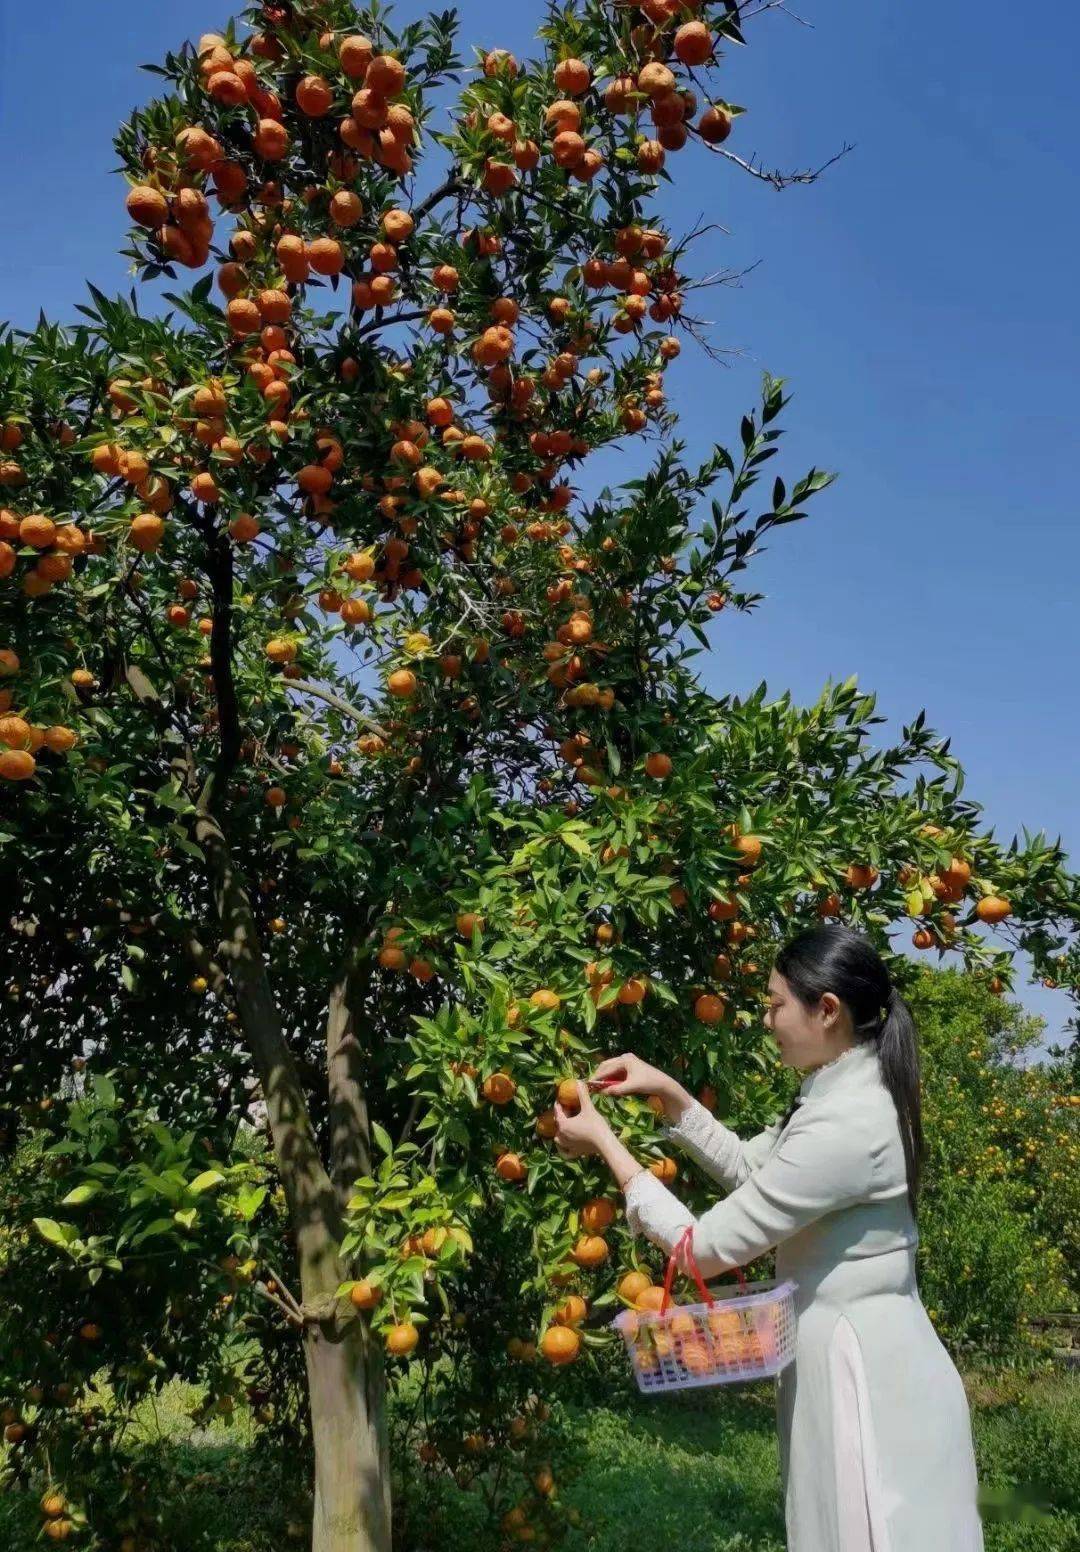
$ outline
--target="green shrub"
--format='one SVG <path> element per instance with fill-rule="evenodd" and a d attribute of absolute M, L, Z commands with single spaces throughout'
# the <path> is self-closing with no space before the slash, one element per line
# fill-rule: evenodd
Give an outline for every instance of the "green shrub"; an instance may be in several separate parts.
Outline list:
<path fill-rule="evenodd" d="M 922 1055 L 923 1107 L 928 1159 L 920 1213 L 919 1279 L 921 1295 L 943 1339 L 951 1348 L 1004 1356 L 1030 1352 L 1035 1344 L 1023 1317 L 1077 1306 L 1080 1286 L 1080 1113 L 1059 1090 L 1057 1068 L 1017 1066 L 1017 1059 L 1037 1045 L 1043 1026 L 1015 1004 L 994 996 L 982 981 L 959 972 L 923 970 L 915 974 L 905 990 L 919 1029 Z"/>

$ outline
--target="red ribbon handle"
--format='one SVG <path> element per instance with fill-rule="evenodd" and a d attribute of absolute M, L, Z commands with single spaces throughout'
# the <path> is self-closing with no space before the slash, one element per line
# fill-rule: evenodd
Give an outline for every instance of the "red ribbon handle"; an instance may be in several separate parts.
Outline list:
<path fill-rule="evenodd" d="M 664 1296 L 659 1313 L 664 1316 L 668 1307 L 676 1264 L 681 1250 L 685 1247 L 688 1266 L 705 1303 L 715 1305 L 716 1301 L 708 1291 L 693 1253 L 692 1244 L 694 1225 L 690 1224 L 679 1238 L 669 1258 L 664 1283 Z M 732 1269 L 736 1274 L 741 1290 L 745 1292 L 747 1286 L 745 1277 L 740 1267 L 734 1265 Z"/>

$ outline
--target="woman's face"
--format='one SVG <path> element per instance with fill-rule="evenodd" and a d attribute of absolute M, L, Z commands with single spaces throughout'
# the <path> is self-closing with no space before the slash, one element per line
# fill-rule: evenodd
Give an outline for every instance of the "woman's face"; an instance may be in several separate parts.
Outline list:
<path fill-rule="evenodd" d="M 797 998 L 783 977 L 774 970 L 768 984 L 769 1002 L 764 1021 L 777 1043 L 783 1065 L 799 1069 L 811 1069 L 833 1058 L 844 1045 L 852 1043 L 850 1018 L 834 993 L 825 992 L 815 1008 L 809 1009 Z"/>

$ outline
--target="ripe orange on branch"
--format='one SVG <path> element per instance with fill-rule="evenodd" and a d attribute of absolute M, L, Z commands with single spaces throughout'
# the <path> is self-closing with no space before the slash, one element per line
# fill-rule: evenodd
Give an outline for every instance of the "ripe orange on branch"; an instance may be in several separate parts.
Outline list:
<path fill-rule="evenodd" d="M 554 1365 L 559 1366 L 571 1363 L 579 1357 L 581 1346 L 581 1338 L 576 1329 L 567 1325 L 554 1324 L 548 1328 L 541 1340 L 540 1350 L 545 1358 Z"/>

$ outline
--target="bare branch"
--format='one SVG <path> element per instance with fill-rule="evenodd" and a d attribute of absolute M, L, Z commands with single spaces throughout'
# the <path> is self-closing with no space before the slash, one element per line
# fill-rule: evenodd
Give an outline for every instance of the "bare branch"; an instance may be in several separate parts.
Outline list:
<path fill-rule="evenodd" d="M 829 168 L 854 149 L 854 143 L 845 143 L 841 149 L 816 169 L 788 174 L 755 166 L 753 160 L 747 161 L 719 145 L 709 145 L 703 142 L 711 153 L 722 156 L 753 176 L 779 190 L 795 184 L 812 184 Z"/>
<path fill-rule="evenodd" d="M 282 1311 L 290 1323 L 301 1329 L 305 1323 L 303 1315 L 295 1312 L 281 1299 L 260 1282 L 256 1282 L 253 1286 L 256 1293 L 276 1306 Z"/>
<path fill-rule="evenodd" d="M 377 721 L 334 693 L 310 681 L 293 679 L 282 681 L 286 688 L 302 693 L 308 694 L 323 700 L 362 726 L 368 728 L 384 738 L 389 738 L 389 733 Z"/>

